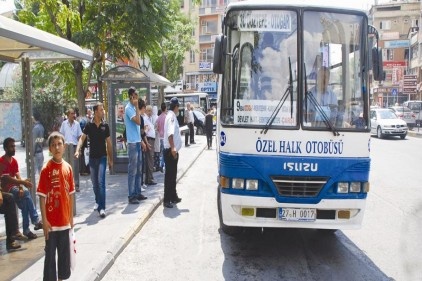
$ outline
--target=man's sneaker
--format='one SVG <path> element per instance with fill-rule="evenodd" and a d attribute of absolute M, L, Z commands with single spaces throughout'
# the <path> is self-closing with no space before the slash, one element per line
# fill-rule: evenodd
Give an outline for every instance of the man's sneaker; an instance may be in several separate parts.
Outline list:
<path fill-rule="evenodd" d="M 173 205 L 169 202 L 164 202 L 163 205 L 165 208 L 173 208 Z"/>
<path fill-rule="evenodd" d="M 101 218 L 105 218 L 106 216 L 105 211 L 104 210 L 100 210 L 99 213 Z"/>
<path fill-rule="evenodd" d="M 142 187 L 141 188 L 141 192 L 147 191 L 146 190 L 146 188 Z"/>
<path fill-rule="evenodd" d="M 151 181 L 146 184 L 150 185 L 157 185 L 157 183 L 153 181 Z"/>
<path fill-rule="evenodd" d="M 94 211 L 97 211 L 99 206 L 96 202 L 94 206 Z"/>
<path fill-rule="evenodd" d="M 26 235 L 25 237 L 21 232 L 19 232 L 14 235 L 12 237 L 13 240 L 18 240 L 22 241 L 27 239 Z"/>
<path fill-rule="evenodd" d="M 25 233 L 25 236 L 30 240 L 38 238 L 37 237 L 37 235 L 30 231 L 27 233 Z"/>
<path fill-rule="evenodd" d="M 128 200 L 129 205 L 130 204 L 139 204 L 139 201 L 134 197 L 130 198 Z"/>
<path fill-rule="evenodd" d="M 11 242 L 7 242 L 6 245 L 6 249 L 9 250 L 15 250 L 21 248 L 21 245 L 15 241 Z"/>
<path fill-rule="evenodd" d="M 148 199 L 147 198 L 147 197 L 141 194 L 140 194 L 136 196 L 136 199 L 140 201 Z"/>
<path fill-rule="evenodd" d="M 41 221 L 40 221 L 34 225 L 34 231 L 36 231 L 42 229 L 43 229 L 43 225 Z"/>

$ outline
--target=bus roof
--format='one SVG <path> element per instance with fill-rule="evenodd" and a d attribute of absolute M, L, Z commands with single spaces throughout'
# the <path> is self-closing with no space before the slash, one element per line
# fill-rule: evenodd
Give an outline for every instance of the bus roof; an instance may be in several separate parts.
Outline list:
<path fill-rule="evenodd" d="M 348 11 L 353 11 L 366 14 L 364 10 L 357 8 L 353 0 L 351 1 L 342 1 L 340 7 L 337 0 L 323 0 L 319 1 L 299 0 L 269 0 L 265 1 L 259 0 L 248 0 L 246 1 L 232 2 L 227 5 L 227 11 L 234 9 L 245 8 L 272 9 L 276 7 L 291 7 L 314 8 L 318 9 L 321 8 L 326 8 L 339 11 L 339 10 Z"/>

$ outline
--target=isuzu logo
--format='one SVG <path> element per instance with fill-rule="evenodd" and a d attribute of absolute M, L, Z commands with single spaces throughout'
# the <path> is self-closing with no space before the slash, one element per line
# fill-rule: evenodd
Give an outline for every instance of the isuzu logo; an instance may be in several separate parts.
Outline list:
<path fill-rule="evenodd" d="M 283 165 L 283 169 L 289 171 L 298 171 L 313 172 L 317 172 L 318 170 L 318 163 L 314 163 L 296 162 L 285 162 Z"/>

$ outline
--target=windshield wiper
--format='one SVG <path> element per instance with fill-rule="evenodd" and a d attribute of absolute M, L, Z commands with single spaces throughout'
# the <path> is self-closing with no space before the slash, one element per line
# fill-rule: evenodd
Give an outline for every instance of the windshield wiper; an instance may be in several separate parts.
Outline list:
<path fill-rule="evenodd" d="M 265 126 L 261 131 L 261 135 L 262 133 L 266 134 L 268 130 L 274 121 L 280 110 L 289 96 L 288 94 L 290 93 L 291 105 L 291 117 L 293 117 L 293 81 L 291 65 L 290 56 L 289 59 L 289 69 L 290 75 L 289 80 L 289 84 L 287 88 L 276 107 L 272 113 Z"/>
<path fill-rule="evenodd" d="M 332 132 L 334 136 L 338 136 L 340 135 L 334 125 L 326 114 L 324 110 L 312 93 L 312 92 L 308 91 L 307 80 L 306 67 L 304 64 L 304 68 L 305 88 L 305 122 L 308 122 L 307 118 L 308 114 L 308 110 L 307 103 L 308 99 L 309 99 L 318 112 L 322 117 L 325 124 Z"/>

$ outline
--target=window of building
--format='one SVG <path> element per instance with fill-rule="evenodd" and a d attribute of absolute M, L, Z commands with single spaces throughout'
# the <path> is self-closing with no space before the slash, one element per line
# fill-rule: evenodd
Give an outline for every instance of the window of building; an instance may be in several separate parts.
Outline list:
<path fill-rule="evenodd" d="M 389 20 L 385 21 L 381 21 L 380 24 L 380 30 L 390 30 L 391 28 L 391 21 Z"/>
<path fill-rule="evenodd" d="M 417 19 L 413 19 L 412 22 L 412 26 L 410 27 L 418 27 L 419 25 L 419 20 Z"/>
<path fill-rule="evenodd" d="M 201 49 L 200 54 L 200 61 L 203 62 L 213 62 L 214 50 L 214 48 L 207 48 L 205 49 Z"/>
<path fill-rule="evenodd" d="M 194 50 L 190 50 L 190 63 L 195 63 L 195 54 Z"/>
<path fill-rule="evenodd" d="M 392 49 L 384 49 L 382 50 L 383 56 L 383 61 L 390 61 L 394 60 L 394 50 Z"/>
<path fill-rule="evenodd" d="M 201 35 L 212 34 L 217 34 L 218 32 L 218 27 L 216 19 L 215 21 L 213 21 L 201 20 Z"/>
<path fill-rule="evenodd" d="M 202 0 L 201 2 L 201 6 L 200 6 L 201 8 L 210 7 L 215 7 L 217 4 L 217 0 Z"/>

